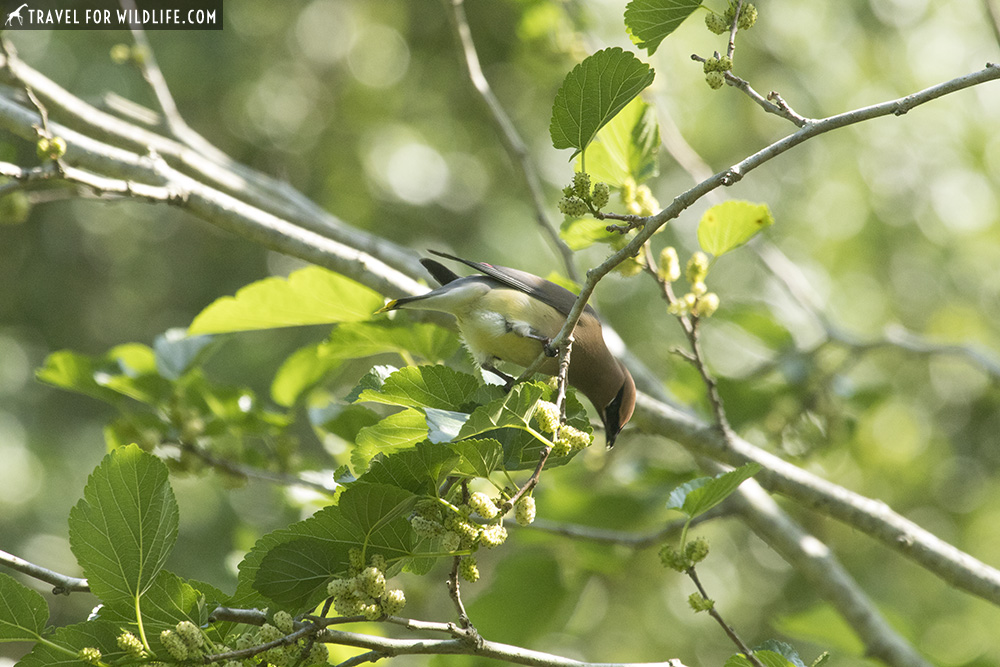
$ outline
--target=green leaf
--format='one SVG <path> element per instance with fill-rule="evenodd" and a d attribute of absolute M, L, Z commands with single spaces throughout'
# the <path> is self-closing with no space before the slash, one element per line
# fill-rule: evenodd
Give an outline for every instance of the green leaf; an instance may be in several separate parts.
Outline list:
<path fill-rule="evenodd" d="M 504 396 L 476 409 L 462 428 L 459 435 L 461 439 L 471 438 L 481 434 L 498 429 L 514 427 L 527 427 L 533 414 L 538 401 L 547 389 L 541 383 L 518 383 Z"/>
<path fill-rule="evenodd" d="M 379 393 L 390 375 L 398 370 L 396 367 L 388 365 L 377 365 L 361 378 L 358 383 L 345 399 L 348 403 L 352 403 L 356 402 L 360 399 L 360 395 L 366 390 L 371 390 Z"/>
<path fill-rule="evenodd" d="M 168 479 L 167 467 L 156 457 L 144 452 L 135 444 L 109 453 L 91 475 L 84 491 L 84 496 L 70 512 L 69 525 L 70 546 L 84 570 L 92 591 L 106 604 L 121 602 L 132 604 L 149 589 L 164 563 L 176 539 L 178 526 L 178 509 Z"/>
<path fill-rule="evenodd" d="M 359 430 L 356 440 L 356 446 L 352 453 L 352 463 L 355 473 L 360 474 L 365 470 L 373 457 L 380 453 L 389 453 L 410 447 L 427 438 L 428 428 L 423 413 L 412 408 L 388 416 L 377 423 Z"/>
<path fill-rule="evenodd" d="M 328 348 L 327 354 L 340 358 L 358 358 L 387 353 L 413 354 L 429 362 L 440 362 L 452 356 L 458 349 L 460 345 L 457 335 L 447 329 L 432 323 L 414 323 L 403 321 L 391 321 L 387 319 L 369 322 L 346 323 L 339 326 L 332 332 L 326 344 Z"/>
<path fill-rule="evenodd" d="M 841 615 L 826 603 L 817 605 L 795 613 L 782 615 L 773 622 L 775 630 L 788 637 L 798 640 L 807 641 L 848 655 L 859 656 L 863 654 L 865 646 Z"/>
<path fill-rule="evenodd" d="M 585 249 L 598 242 L 609 242 L 616 238 L 621 238 L 620 234 L 607 231 L 608 222 L 590 217 L 585 218 L 565 219 L 560 226 L 560 238 L 574 251 Z"/>
<path fill-rule="evenodd" d="M 575 148 L 574 156 L 588 146 L 600 129 L 645 88 L 652 83 L 655 73 L 650 67 L 637 59 L 632 53 L 613 47 L 598 52 L 586 58 L 567 75 L 555 98 L 549 132 L 555 148 Z"/>
<path fill-rule="evenodd" d="M 0 572 L 0 642 L 19 641 L 36 641 L 40 639 L 50 614 L 44 598 L 37 592 L 24 586 L 9 575 Z"/>
<path fill-rule="evenodd" d="M 754 655 L 764 667 L 800 667 L 787 659 L 779 653 L 767 650 L 755 650 Z M 726 661 L 724 667 L 753 667 L 752 663 L 742 654 L 735 654 Z"/>
<path fill-rule="evenodd" d="M 352 548 L 361 548 L 367 558 L 379 552 L 391 563 L 411 556 L 413 548 L 413 534 L 406 517 L 418 497 L 403 489 L 386 484 L 372 484 L 357 482 L 343 492 L 338 505 L 324 508 L 310 518 L 261 538 L 240 567 L 240 585 L 236 595 L 246 597 L 248 584 L 280 606 L 298 612 L 311 608 L 326 596 L 326 582 L 334 576 L 346 572 L 348 565 L 348 551 Z"/>
<path fill-rule="evenodd" d="M 332 404 L 324 408 L 310 411 L 310 420 L 312 424 L 317 424 L 324 430 L 348 442 L 354 442 L 361 429 L 378 423 L 380 416 L 375 412 L 364 406 L 356 405 Z"/>
<path fill-rule="evenodd" d="M 633 0 L 627 6 L 625 12 L 625 24 L 633 43 L 640 48 L 647 49 L 649 55 L 652 56 L 664 38 L 670 34 L 701 5 L 701 0 Z"/>
<path fill-rule="evenodd" d="M 316 384 L 345 360 L 390 353 L 413 355 L 431 362 L 439 362 L 453 355 L 459 346 L 458 337 L 448 329 L 429 323 L 414 323 L 381 320 L 370 322 L 349 322 L 337 326 L 326 341 L 301 348 L 288 357 L 277 373 L 272 384 L 272 396 L 280 405 L 291 406 L 303 392 Z"/>
<path fill-rule="evenodd" d="M 703 250 L 717 257 L 747 242 L 757 233 L 775 222 L 767 204 L 755 204 L 743 201 L 727 201 L 710 208 L 702 217 L 698 226 L 698 240 Z"/>
<path fill-rule="evenodd" d="M 271 396 L 277 404 L 286 407 L 292 406 L 304 392 L 318 383 L 330 372 L 340 365 L 340 359 L 328 354 L 329 349 L 326 343 L 315 343 L 298 349 L 286 358 L 276 373 L 271 385 Z"/>
<path fill-rule="evenodd" d="M 425 441 L 417 444 L 415 448 L 379 458 L 373 461 L 369 470 L 359 480 L 365 483 L 388 484 L 421 495 L 436 495 L 438 486 L 446 475 L 459 463 L 459 456 L 451 450 Z"/>
<path fill-rule="evenodd" d="M 238 291 L 235 296 L 219 298 L 197 315 L 188 330 L 189 334 L 209 334 L 328 323 L 367 320 L 383 303 L 383 297 L 376 292 L 348 278 L 317 266 L 310 266 L 291 273 L 287 278 L 273 277 L 254 282 Z"/>
<path fill-rule="evenodd" d="M 164 377 L 173 380 L 179 379 L 194 363 L 205 357 L 206 350 L 214 343 L 218 344 L 217 339 L 209 336 L 189 336 L 184 329 L 175 328 L 167 331 L 155 338 L 153 347 L 157 372 Z"/>
<path fill-rule="evenodd" d="M 455 474 L 471 477 L 487 477 L 492 473 L 502 467 L 504 457 L 503 448 L 500 442 L 491 438 L 486 439 L 472 439 L 449 443 L 448 448 L 462 457 L 455 470 Z"/>
<path fill-rule="evenodd" d="M 375 402 L 407 407 L 430 408 L 458 411 L 468 403 L 469 397 L 479 386 L 479 381 L 471 375 L 459 372 L 445 366 L 411 366 L 402 368 L 388 376 L 379 389 L 366 389 L 361 392 L 358 400 Z"/>
<path fill-rule="evenodd" d="M 639 184 L 658 174 L 657 155 L 660 143 L 660 136 L 654 108 L 638 97 L 630 102 L 609 122 L 600 131 L 586 153 L 586 168 L 593 182 L 603 182 L 618 189 L 629 179 Z M 582 157 L 577 158 L 576 171 L 582 171 Z M 607 223 L 602 223 L 602 229 Z"/>
<path fill-rule="evenodd" d="M 119 624 L 98 620 L 92 620 L 85 622 L 58 628 L 46 641 L 37 643 L 28 655 L 23 658 L 17 663 L 17 667 L 93 667 L 88 663 L 81 661 L 77 656 L 79 650 L 86 647 L 92 647 L 100 650 L 105 664 L 112 664 L 123 658 L 125 654 L 117 645 L 117 637 L 121 632 Z"/>
<path fill-rule="evenodd" d="M 208 618 L 201 593 L 178 576 L 166 570 L 161 570 L 141 599 L 141 612 L 145 632 L 151 642 L 156 642 L 161 631 L 175 626 L 178 622 L 187 620 L 197 625 L 203 624 Z M 101 608 L 100 618 L 118 623 L 130 625 L 133 632 L 138 634 L 134 607 L 115 604 Z M 158 647 L 154 646 L 154 650 L 159 651 Z"/>
<path fill-rule="evenodd" d="M 462 428 L 468 420 L 470 415 L 464 412 L 440 410 L 425 407 L 424 412 L 426 418 L 427 432 L 427 439 L 434 443 L 443 443 L 450 442 L 458 438 Z"/>
<path fill-rule="evenodd" d="M 674 490 L 668 498 L 667 508 L 679 510 L 693 518 L 715 507 L 730 495 L 745 481 L 761 470 L 760 464 L 752 462 L 711 478 L 706 477 L 693 480 Z"/>
<path fill-rule="evenodd" d="M 753 649 L 754 653 L 763 652 L 772 652 L 777 654 L 785 659 L 795 667 L 806 667 L 796 649 L 788 643 L 773 639 L 768 639 Z"/>

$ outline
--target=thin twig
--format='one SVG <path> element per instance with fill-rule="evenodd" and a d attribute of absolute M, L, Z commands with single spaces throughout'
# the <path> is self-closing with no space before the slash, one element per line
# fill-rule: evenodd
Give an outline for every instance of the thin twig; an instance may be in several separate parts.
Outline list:
<path fill-rule="evenodd" d="M 528 149 L 508 115 L 494 93 L 483 72 L 464 8 L 464 0 L 443 0 L 451 7 L 450 18 L 455 35 L 462 49 L 469 79 L 489 110 L 507 151 L 518 166 L 518 171 L 530 195 L 538 225 L 562 259 L 569 278 L 575 282 L 580 281 L 573 260 L 573 253 L 550 222 L 546 212 L 548 207 L 543 191 L 541 181 Z"/>
<path fill-rule="evenodd" d="M 743 4 L 743 0 L 738 0 L 735 7 L 735 11 L 732 23 L 730 27 L 727 49 L 727 54 L 730 59 L 734 59 L 735 51 L 735 41 L 739 28 L 739 19 Z"/>
<path fill-rule="evenodd" d="M 801 128 L 813 121 L 793 111 L 776 92 L 772 92 L 766 97 L 757 92 L 748 81 L 730 71 L 724 72 L 726 83 L 739 89 L 766 112 L 786 119 Z M 706 59 L 696 54 L 691 54 L 691 59 L 698 62 L 704 63 Z M 780 103 L 775 102 L 780 99 Z"/>
<path fill-rule="evenodd" d="M 320 641 L 362 648 L 375 652 L 381 657 L 394 657 L 404 655 L 474 655 L 481 658 L 492 658 L 512 663 L 537 667 L 685 667 L 680 661 L 675 659 L 654 663 L 590 663 L 491 641 L 483 640 L 482 645 L 474 645 L 463 639 L 434 640 L 424 639 L 393 639 L 327 629 L 320 632 L 316 638 Z"/>
<path fill-rule="evenodd" d="M 464 606 L 460 593 L 459 572 L 461 556 L 454 556 L 452 566 L 447 583 L 448 588 L 451 599 L 456 608 L 459 626 L 464 629 L 474 629 Z"/>
<path fill-rule="evenodd" d="M 331 476 L 331 485 L 314 482 L 292 474 L 273 472 L 249 466 L 214 456 L 203 448 L 186 441 L 176 443 L 180 450 L 191 454 L 210 466 L 231 475 L 246 479 L 254 479 L 285 486 L 299 486 L 309 488 L 329 495 L 336 492 L 336 485 Z"/>
<path fill-rule="evenodd" d="M 743 641 L 735 631 L 722 617 L 713 603 L 707 610 L 712 617 L 723 629 L 732 642 L 738 647 L 743 654 L 751 663 L 755 667 L 764 667 L 754 653 Z M 698 577 L 694 566 L 688 568 L 685 572 L 694 583 L 699 593 L 704 600 L 711 600 Z"/>

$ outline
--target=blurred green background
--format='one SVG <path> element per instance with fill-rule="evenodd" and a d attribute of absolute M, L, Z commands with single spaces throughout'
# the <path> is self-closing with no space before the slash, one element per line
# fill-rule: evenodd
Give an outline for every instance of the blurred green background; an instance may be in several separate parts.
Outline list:
<path fill-rule="evenodd" d="M 865 347 L 833 342 L 750 248 L 725 257 L 711 273 L 708 286 L 722 296 L 722 310 L 705 327 L 706 348 L 735 427 L 743 436 L 859 493 L 886 501 L 896 510 L 990 565 L 1000 566 L 1000 394 L 996 369 L 1000 337 L 1000 84 L 992 83 L 940 99 L 898 118 L 888 117 L 821 136 L 768 163 L 723 194 L 769 204 L 778 222 L 765 234 L 798 268 L 780 275 L 810 294 L 849 340 L 875 342 L 896 326 L 936 342 L 972 345 L 993 359 L 993 368 L 957 354 L 919 354 L 891 345 Z M 226 3 L 223 32 L 150 32 L 149 38 L 183 115 L 192 127 L 235 159 L 290 183 L 349 224 L 420 251 L 435 247 L 545 275 L 561 267 L 536 226 L 527 194 L 488 114 L 469 84 L 444 3 L 395 0 L 238 1 Z M 37 384 L 32 373 L 52 351 L 68 348 L 95 355 L 128 340 L 146 343 L 169 327 L 185 327 L 201 307 L 253 280 L 300 266 L 172 208 L 128 202 L 54 201 L 33 207 L 26 221 L 0 225 L 0 548 L 61 572 L 78 575 L 67 541 L 66 517 L 105 448 L 101 429 L 113 412 L 101 403 Z M 517 530 L 504 550 L 482 556 L 483 581 L 466 587 L 472 617 L 486 637 L 592 661 L 650 661 L 677 657 L 689 665 L 720 665 L 733 650 L 711 620 L 686 608 L 690 582 L 659 567 L 654 549 L 637 551 Z M 760 0 L 758 24 L 739 38 L 735 70 L 763 94 L 773 89 L 805 117 L 821 117 L 897 97 L 1000 61 L 1000 48 L 981 0 L 848 0 L 832 3 Z M 570 179 L 569 153 L 552 149 L 548 135 L 551 102 L 565 74 L 586 54 L 613 44 L 629 48 L 621 18 L 625 2 L 467 0 L 467 12 L 487 77 L 527 143 L 547 185 L 553 221 L 560 189 Z M 830 545 L 894 625 L 936 664 L 984 666 L 1000 664 L 1000 609 L 960 593 L 857 532 L 787 504 L 787 509 Z M 721 520 L 699 529 L 714 545 L 701 577 L 730 622 L 753 644 L 773 636 L 795 643 L 807 661 L 829 648 L 838 667 L 866 664 L 854 639 L 804 580 L 736 520 Z M 696 469 L 676 445 L 628 431 L 611 457 L 598 451 L 546 476 L 538 495 L 540 518 L 649 533 L 673 516 L 662 508 L 667 492 Z M 704 29 L 700 12 L 666 40 L 650 61 L 658 75 L 647 95 L 715 172 L 794 130 L 731 88 L 712 92 L 690 56 L 725 49 L 723 40 Z M 315 508 L 313 496 L 253 482 L 234 490 L 212 474 L 174 477 L 181 513 L 181 536 L 170 569 L 232 590 L 236 563 L 257 537 Z M 154 101 L 138 70 L 108 57 L 125 32 L 41 31 L 7 34 L 27 63 L 96 105 L 110 91 L 151 107 Z M 703 390 L 694 372 L 669 352 L 683 340 L 649 279 L 612 276 L 597 289 L 596 304 L 612 327 L 675 396 L 701 410 Z M 213 377 L 253 385 L 262 397 L 281 357 L 322 332 L 280 331 L 236 337 L 210 367 Z M 421 579 L 403 574 L 410 615 L 450 621 L 442 571 Z M 656 238 L 678 246 L 683 259 L 696 249 L 695 224 L 709 203 L 703 200 Z M 691 185 L 692 179 L 664 150 L 653 192 L 664 204 Z M 84 618 L 94 600 L 78 595 L 49 601 L 58 625 Z M 34 147 L 0 131 L 0 159 L 35 165 Z M 582 271 L 605 259 L 606 245 L 579 252 L 576 266 Z M 10 665 L 27 647 L 2 645 L 0 667 Z M 451 665 L 473 661 L 451 657 L 428 661 Z"/>

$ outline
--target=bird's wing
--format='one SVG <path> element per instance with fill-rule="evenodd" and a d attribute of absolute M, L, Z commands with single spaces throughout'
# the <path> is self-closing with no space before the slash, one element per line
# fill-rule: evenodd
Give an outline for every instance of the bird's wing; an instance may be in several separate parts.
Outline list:
<path fill-rule="evenodd" d="M 506 267 L 468 260 L 441 252 L 430 250 L 433 254 L 460 262 L 494 279 L 506 286 L 524 293 L 550 306 L 564 315 L 568 315 L 577 298 L 576 294 L 556 284 L 529 273 Z M 440 277 L 431 268 L 428 263 L 435 265 L 451 276 L 458 277 L 452 272 L 433 260 L 420 260 L 438 281 Z M 588 303 L 585 310 L 591 314 L 596 314 Z"/>
<path fill-rule="evenodd" d="M 460 278 L 460 276 L 442 264 L 432 259 L 423 258 L 419 261 L 424 267 L 441 286 L 445 285 Z"/>

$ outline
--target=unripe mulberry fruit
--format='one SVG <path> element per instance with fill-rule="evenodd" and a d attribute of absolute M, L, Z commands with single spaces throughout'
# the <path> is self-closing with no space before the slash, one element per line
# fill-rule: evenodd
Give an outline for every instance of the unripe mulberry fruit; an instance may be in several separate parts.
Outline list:
<path fill-rule="evenodd" d="M 750 29 L 755 24 L 758 15 L 756 7 L 751 3 L 745 3 L 742 8 L 739 19 L 738 24 L 739 29 L 744 30 Z"/>
<path fill-rule="evenodd" d="M 518 524 L 524 526 L 531 524 L 535 520 L 536 512 L 536 506 L 535 499 L 531 496 L 522 496 L 515 505 L 515 517 Z"/>
<path fill-rule="evenodd" d="M 719 89 L 725 84 L 725 75 L 719 71 L 713 71 L 706 74 L 705 77 L 707 84 L 713 89 Z"/>
<path fill-rule="evenodd" d="M 688 542 L 685 546 L 685 557 L 693 564 L 703 561 L 709 552 L 709 545 L 707 540 L 702 536 Z"/>
<path fill-rule="evenodd" d="M 583 217 L 588 211 L 585 202 L 578 198 L 574 197 L 563 197 L 560 201 L 558 206 L 560 211 L 565 215 L 571 217 Z"/>
<path fill-rule="evenodd" d="M 485 519 L 493 519 L 497 514 L 499 510 L 490 498 L 484 492 L 474 492 L 469 499 L 469 504 L 475 512 Z"/>
<path fill-rule="evenodd" d="M 589 174 L 585 172 L 578 172 L 574 174 L 573 182 L 573 186 L 576 196 L 582 199 L 586 199 L 590 198 L 591 190 L 591 179 Z"/>
<path fill-rule="evenodd" d="M 398 589 L 393 589 L 386 592 L 380 602 L 382 609 L 386 615 L 394 615 L 399 613 L 405 605 L 405 596 L 402 590 Z"/>
<path fill-rule="evenodd" d="M 294 620 L 290 613 L 283 610 L 278 610 L 273 617 L 273 622 L 275 626 L 285 634 L 291 634 L 294 630 Z"/>
<path fill-rule="evenodd" d="M 559 424 L 560 416 L 558 407 L 553 403 L 546 401 L 539 401 L 536 408 L 535 416 L 542 431 L 546 433 L 554 433 Z"/>
<path fill-rule="evenodd" d="M 715 34 L 722 34 L 726 32 L 730 29 L 730 25 L 723 16 L 711 11 L 705 16 L 705 22 L 708 29 Z"/>
<path fill-rule="evenodd" d="M 359 576 L 362 585 L 362 589 L 365 594 L 372 598 L 378 598 L 382 596 L 386 589 L 386 582 L 384 574 L 375 567 L 368 567 Z"/>
<path fill-rule="evenodd" d="M 479 580 L 480 574 L 477 566 L 477 562 L 475 558 L 470 556 L 466 556 L 461 559 L 459 569 L 460 576 L 467 582 L 474 583 Z"/>
<path fill-rule="evenodd" d="M 480 543 L 489 548 L 494 548 L 503 544 L 507 537 L 507 529 L 501 524 L 497 523 L 484 527 L 480 535 Z"/>
<path fill-rule="evenodd" d="M 610 198 L 610 187 L 605 183 L 598 183 L 593 187 L 592 202 L 595 208 L 600 209 L 607 205 Z"/>

